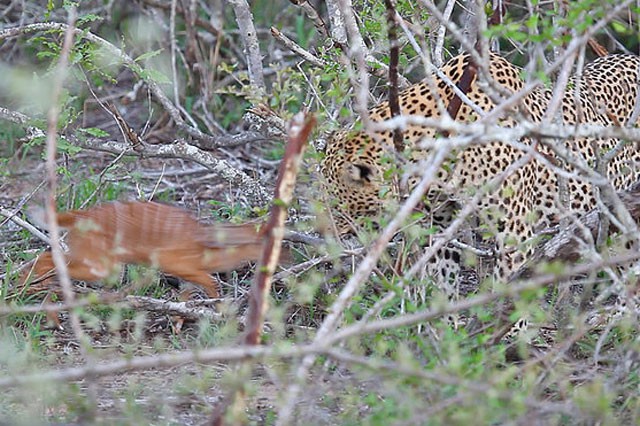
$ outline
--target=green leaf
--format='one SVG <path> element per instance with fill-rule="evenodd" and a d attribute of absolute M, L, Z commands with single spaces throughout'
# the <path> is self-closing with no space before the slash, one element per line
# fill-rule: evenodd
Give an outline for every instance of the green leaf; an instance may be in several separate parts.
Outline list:
<path fill-rule="evenodd" d="M 156 50 L 144 53 L 133 60 L 137 62 L 141 62 L 154 57 L 158 56 L 165 49 L 158 49 Z"/>
<path fill-rule="evenodd" d="M 72 144 L 68 142 L 68 140 L 60 138 L 57 145 L 59 151 L 67 153 L 70 155 L 74 155 L 82 151 L 82 148 L 79 147 Z"/>
<path fill-rule="evenodd" d="M 91 136 L 100 138 L 109 136 L 109 133 L 108 133 L 101 129 L 93 127 L 89 128 L 82 128 L 78 130 L 81 132 L 87 134 Z"/>
<path fill-rule="evenodd" d="M 98 21 L 100 21 L 103 19 L 99 16 L 94 14 L 88 14 L 83 16 L 78 19 L 78 26 L 81 26 L 87 23 Z"/>
<path fill-rule="evenodd" d="M 140 75 L 145 79 L 149 79 L 154 81 L 160 84 L 169 84 L 171 81 L 168 77 L 159 71 L 151 69 L 147 69 L 143 71 L 142 71 Z"/>
<path fill-rule="evenodd" d="M 625 25 L 620 22 L 614 21 L 612 21 L 611 24 L 612 29 L 618 33 L 624 34 L 628 32 L 628 28 Z"/>

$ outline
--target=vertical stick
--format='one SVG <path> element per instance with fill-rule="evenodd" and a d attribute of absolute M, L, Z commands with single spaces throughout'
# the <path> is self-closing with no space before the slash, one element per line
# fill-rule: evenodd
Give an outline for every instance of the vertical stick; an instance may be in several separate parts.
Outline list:
<path fill-rule="evenodd" d="M 266 238 L 260 264 L 249 299 L 249 308 L 245 341 L 246 345 L 258 345 L 264 322 L 264 317 L 268 307 L 268 295 L 270 288 L 271 280 L 280 256 L 282 242 L 284 235 L 284 224 L 287 214 L 287 210 L 292 198 L 298 171 L 306 143 L 316 121 L 312 114 L 307 116 L 299 112 L 290 122 L 288 130 L 288 142 L 283 160 L 280 165 L 274 198 L 269 219 L 265 231 Z"/>
<path fill-rule="evenodd" d="M 398 73 L 399 51 L 397 36 L 396 12 L 392 0 L 385 0 L 385 4 L 387 12 L 388 36 L 390 47 L 389 70 L 389 85 L 388 98 L 391 118 L 401 115 L 401 113 L 398 96 Z M 393 131 L 393 140 L 395 151 L 399 154 L 403 152 L 404 148 L 402 131 L 399 127 L 395 127 Z"/>
<path fill-rule="evenodd" d="M 59 102 L 68 68 L 70 52 L 73 46 L 76 20 L 77 16 L 75 7 L 71 6 L 68 12 L 68 25 L 65 31 L 65 35 L 58 63 L 56 68 L 52 90 L 51 103 L 47 117 L 46 160 L 46 169 L 48 188 L 48 195 L 46 201 L 46 216 L 50 234 L 52 258 L 56 269 L 58 278 L 61 286 L 65 304 L 73 305 L 74 295 L 65 259 L 60 244 L 59 229 L 56 212 L 56 203 L 57 181 L 56 175 L 57 129 L 60 111 Z M 87 350 L 89 342 L 82 329 L 80 318 L 75 310 L 71 309 L 69 313 L 72 330 L 79 343 L 80 351 L 89 368 L 93 363 L 91 355 Z M 84 419 L 86 421 L 95 419 L 97 404 L 97 389 L 93 380 L 88 377 L 88 387 L 89 409 Z"/>
<path fill-rule="evenodd" d="M 236 19 L 247 58 L 248 70 L 250 85 L 261 94 L 264 92 L 265 86 L 261 55 L 255 27 L 253 23 L 253 17 L 249 5 L 246 0 L 230 0 Z"/>
<path fill-rule="evenodd" d="M 288 141 L 284 157 L 280 165 L 273 203 L 271 208 L 269 220 L 265 226 L 265 241 L 261 259 L 249 299 L 249 307 L 246 330 L 243 342 L 247 345 L 258 345 L 260 341 L 266 312 L 268 308 L 268 298 L 272 277 L 279 260 L 284 232 L 284 225 L 288 207 L 292 199 L 298 170 L 307 141 L 316 121 L 313 116 L 300 113 L 293 118 L 288 127 L 287 132 Z M 210 425 L 219 426 L 224 424 L 224 416 L 230 408 L 239 411 L 239 406 L 244 394 L 243 386 L 250 378 L 251 371 L 253 366 L 251 361 L 236 365 L 235 369 L 238 385 L 236 390 L 229 391 L 215 409 L 211 417 Z"/>

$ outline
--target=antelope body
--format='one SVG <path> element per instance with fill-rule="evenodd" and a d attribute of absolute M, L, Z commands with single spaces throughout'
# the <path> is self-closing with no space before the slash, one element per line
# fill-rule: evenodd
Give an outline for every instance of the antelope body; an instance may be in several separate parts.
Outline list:
<path fill-rule="evenodd" d="M 209 273 L 231 270 L 246 262 L 259 259 L 262 249 L 263 235 L 255 224 L 229 225 L 206 225 L 199 222 L 188 213 L 179 208 L 153 202 L 114 202 L 89 209 L 58 213 L 58 224 L 69 231 L 67 238 L 69 250 L 66 256 L 70 277 L 77 280 L 94 281 L 106 278 L 117 272 L 123 264 L 141 264 L 153 266 L 164 272 L 184 279 L 202 287 L 210 297 L 219 297 L 218 284 Z M 26 282 L 30 277 L 41 280 L 50 280 L 54 267 L 51 252 L 46 252 L 37 258 L 32 267 L 22 279 Z"/>

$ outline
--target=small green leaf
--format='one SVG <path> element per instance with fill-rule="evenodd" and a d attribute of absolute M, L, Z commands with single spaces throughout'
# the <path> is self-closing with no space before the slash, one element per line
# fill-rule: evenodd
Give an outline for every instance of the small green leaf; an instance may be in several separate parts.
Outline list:
<path fill-rule="evenodd" d="M 57 146 L 59 151 L 67 153 L 71 155 L 74 155 L 82 151 L 82 148 L 81 148 L 70 143 L 65 139 L 59 139 Z"/>
<path fill-rule="evenodd" d="M 141 73 L 141 77 L 145 78 L 146 79 L 150 79 L 160 84 L 167 84 L 171 82 L 171 81 L 167 76 L 157 70 L 147 69 Z"/>
<path fill-rule="evenodd" d="M 98 21 L 100 21 L 103 19 L 99 16 L 94 14 L 88 14 L 84 16 L 83 16 L 78 19 L 78 26 L 81 26 L 87 23 Z"/>
<path fill-rule="evenodd" d="M 100 138 L 109 136 L 109 133 L 108 133 L 101 129 L 93 127 L 89 128 L 82 128 L 78 130 L 81 132 L 87 134 L 94 137 Z"/>
<path fill-rule="evenodd" d="M 618 33 L 624 34 L 628 32 L 628 28 L 623 24 L 621 22 L 613 21 L 612 20 L 611 25 L 614 31 L 615 31 Z"/>
<path fill-rule="evenodd" d="M 136 58 L 135 59 L 136 62 L 141 62 L 159 55 L 164 49 L 159 49 L 157 50 L 156 50 L 144 53 Z"/>

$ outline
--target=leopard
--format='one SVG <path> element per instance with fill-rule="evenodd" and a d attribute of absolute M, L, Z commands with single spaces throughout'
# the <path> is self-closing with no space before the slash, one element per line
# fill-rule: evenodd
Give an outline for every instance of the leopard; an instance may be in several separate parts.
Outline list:
<path fill-rule="evenodd" d="M 477 214 L 459 234 L 473 247 L 490 247 L 496 262 L 479 280 L 488 276 L 504 282 L 525 260 L 531 252 L 536 234 L 557 224 L 571 213 L 581 215 L 596 206 L 599 188 L 584 169 L 599 169 L 616 191 L 626 188 L 639 178 L 640 152 L 634 144 L 625 144 L 615 138 L 578 137 L 574 136 L 553 138 L 528 135 L 517 140 L 492 140 L 469 144 L 455 149 L 440 169 L 436 180 L 424 197 L 424 212 L 431 227 L 440 233 L 450 225 L 460 210 L 479 191 L 485 191 L 477 205 Z M 337 201 L 335 224 L 339 234 L 349 233 L 360 219 L 379 217 L 389 203 L 400 195 L 399 188 L 387 179 L 391 165 L 401 162 L 406 169 L 421 170 L 420 164 L 437 145 L 457 136 L 423 124 L 409 124 L 402 128 L 404 164 L 394 146 L 392 130 L 342 130 L 334 132 L 328 137 L 320 171 L 331 198 Z M 567 125 L 587 123 L 602 126 L 635 126 L 639 123 L 634 114 L 638 93 L 640 57 L 628 54 L 612 54 L 592 60 L 583 67 L 580 74 L 570 76 L 556 114 L 546 116 L 555 92 L 553 84 L 540 85 L 526 93 L 516 105 L 494 116 L 498 125 L 507 129 L 524 120 L 536 125 L 551 123 Z M 490 53 L 487 66 L 473 75 L 455 119 L 458 123 L 477 124 L 506 99 L 525 89 L 524 70 L 497 53 Z M 435 73 L 401 91 L 398 96 L 401 115 L 437 119 L 447 114 L 447 107 L 460 92 L 461 81 L 472 55 L 462 53 L 450 59 Z M 462 271 L 472 255 L 451 243 L 440 250 L 428 267 L 428 275 L 451 297 L 457 296 Z M 392 118 L 389 101 L 383 101 L 369 110 L 369 120 L 376 125 Z M 511 167 L 515 169 L 495 185 L 490 185 Z M 602 161 L 608 152 L 612 158 L 607 162 Z"/>

